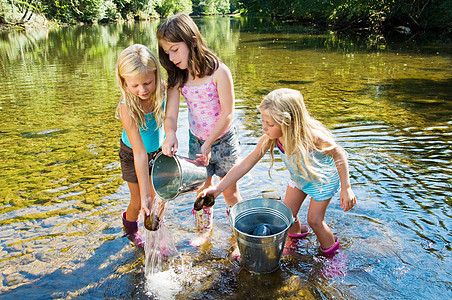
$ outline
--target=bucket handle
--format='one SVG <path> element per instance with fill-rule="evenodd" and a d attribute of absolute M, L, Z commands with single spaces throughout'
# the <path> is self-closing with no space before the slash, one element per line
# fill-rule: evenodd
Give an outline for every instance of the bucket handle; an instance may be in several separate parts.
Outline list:
<path fill-rule="evenodd" d="M 155 163 L 156 157 L 164 153 L 161 151 L 161 147 L 160 149 L 152 153 L 152 157 L 150 161 L 149 162 L 149 166 L 152 167 L 153 167 L 153 166 Z"/>
<path fill-rule="evenodd" d="M 226 210 L 227 214 L 227 216 L 231 229 L 233 229 L 233 226 L 231 220 L 230 211 L 232 207 L 231 206 L 227 206 Z"/>

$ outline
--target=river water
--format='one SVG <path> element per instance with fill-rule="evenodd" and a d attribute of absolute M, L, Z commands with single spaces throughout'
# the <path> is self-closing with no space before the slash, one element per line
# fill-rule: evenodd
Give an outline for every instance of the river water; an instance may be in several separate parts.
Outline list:
<path fill-rule="evenodd" d="M 237 260 L 230 259 L 234 239 L 227 219 L 224 199 L 220 195 L 214 207 L 214 228 L 210 241 L 198 250 L 188 244 L 196 234 L 192 213 L 194 193 L 185 194 L 168 203 L 165 224 L 179 253 L 165 262 L 164 270 L 148 278 L 144 274 L 144 253 L 131 246 L 123 235 L 120 215 L 129 202 L 128 188 L 121 178 L 118 154 L 121 126 L 114 113 L 120 94 L 115 82 L 114 65 L 119 52 L 132 43 L 142 43 L 157 51 L 155 33 L 159 21 L 105 25 L 67 27 L 46 31 L 0 32 L 0 162 L 0 298 L 7 299 L 367 299 L 451 299 L 452 151 L 452 50 L 450 41 L 419 36 L 391 38 L 343 35 L 288 23 L 233 17 L 208 17 L 196 19 L 209 47 L 230 67 L 234 79 L 236 98 L 235 120 L 243 157 L 252 151 L 262 131 L 256 106 L 267 93 L 276 88 L 287 87 L 302 90 L 310 113 L 328 126 L 349 155 L 351 183 L 359 203 L 351 211 L 343 213 L 336 194 L 328 208 L 325 220 L 340 238 L 342 251 L 333 261 L 325 260 L 319 253 L 315 235 L 310 235 L 281 259 L 281 269 L 266 275 L 249 274 Z M 267 193 L 284 197 L 288 174 L 278 156 L 269 178 L 269 157 L 265 156 L 239 183 L 243 199 L 253 199 Z M 184 103 L 181 107 L 178 133 L 181 156 L 188 153 L 187 111 Z M 302 221 L 306 219 L 308 200 L 302 207 L 299 215 Z"/>

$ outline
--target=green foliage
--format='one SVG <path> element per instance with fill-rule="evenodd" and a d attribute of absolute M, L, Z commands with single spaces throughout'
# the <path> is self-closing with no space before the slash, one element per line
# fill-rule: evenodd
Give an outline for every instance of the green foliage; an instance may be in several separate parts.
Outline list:
<path fill-rule="evenodd" d="M 420 29 L 435 27 L 440 28 L 448 28 L 450 31 L 452 20 L 452 2 L 439 0 L 297 0 L 293 1 L 287 0 L 268 0 L 264 1 L 256 0 L 250 0 L 248 1 L 234 1 L 234 5 L 244 14 L 249 15 L 269 15 L 275 17 L 316 22 L 317 23 L 327 23 L 339 27 L 362 27 L 378 30 L 388 27 L 405 26 Z"/>
<path fill-rule="evenodd" d="M 445 27 L 449 28 L 450 33 L 452 30 L 452 1 L 448 1 L 434 0 L 432 4 L 426 12 L 425 10 L 425 18 L 426 26 L 437 27 Z"/>
<path fill-rule="evenodd" d="M 85 23 L 106 22 L 121 20 L 129 20 L 133 19 L 138 20 L 148 19 L 154 17 L 164 17 L 181 12 L 207 15 L 226 14 L 230 12 L 230 4 L 229 0 L 195 0 L 193 4 L 191 0 L 40 0 L 0 0 L 0 23 L 15 20 L 22 19 L 27 15 L 28 11 L 38 11 L 44 15 L 47 20 L 52 20 L 60 23 L 73 24 L 81 22 Z M 39 8 L 35 7 L 39 4 Z"/>
<path fill-rule="evenodd" d="M 75 10 L 77 20 L 81 21 L 82 22 L 86 22 L 91 23 L 98 20 L 100 15 L 101 15 L 100 8 L 104 1 L 105 0 L 72 0 L 72 2 L 77 4 L 79 4 L 74 6 L 74 12 Z"/>
<path fill-rule="evenodd" d="M 74 23 L 74 19 L 75 12 L 73 12 L 72 6 L 70 0 L 42 0 L 44 8 L 43 12 L 49 19 L 58 21 L 66 23 Z"/>
<path fill-rule="evenodd" d="M 149 2 L 148 0 L 113 0 L 113 3 L 115 3 L 118 11 L 121 16 L 122 19 L 138 19 L 139 12 L 145 10 L 146 10 L 147 6 Z"/>
<path fill-rule="evenodd" d="M 113 0 L 108 0 L 103 2 L 100 8 L 100 12 L 99 21 L 109 22 L 112 21 L 119 20 L 121 16 L 117 9 L 117 7 Z"/>
<path fill-rule="evenodd" d="M 89 23 L 101 21 L 110 21 L 134 19 L 147 19 L 158 16 L 154 8 L 162 2 L 161 0 L 43 0 L 44 12 L 47 18 L 66 23 L 70 23 L 85 22 Z"/>
<path fill-rule="evenodd" d="M 11 24 L 23 24 L 29 21 L 35 16 L 33 15 L 41 10 L 41 2 L 37 0 L 0 0 L 0 23 Z"/>
<path fill-rule="evenodd" d="M 192 2 L 189 0 L 162 0 L 160 4 L 155 7 L 156 12 L 162 17 L 167 17 L 173 14 L 179 13 L 180 12 L 184 12 L 188 14 L 192 13 Z"/>
<path fill-rule="evenodd" d="M 230 5 L 229 0 L 194 0 L 193 3 L 193 14 L 198 15 L 211 15 L 226 14 L 230 12 Z"/>
<path fill-rule="evenodd" d="M 0 0 L 0 23 L 23 23 L 30 19 L 33 13 L 42 13 L 47 19 L 62 23 L 74 24 L 80 22 L 88 23 L 135 19 L 140 20 L 155 17 L 165 17 L 181 12 L 196 15 L 210 15 L 225 14 L 236 12 L 246 15 L 268 16 L 290 20 L 314 22 L 320 24 L 328 24 L 338 28 L 368 28 L 377 32 L 400 26 L 406 26 L 413 29 L 444 28 L 450 32 L 452 31 L 452 1 L 434 0 L 264 0 L 129 0 Z"/>

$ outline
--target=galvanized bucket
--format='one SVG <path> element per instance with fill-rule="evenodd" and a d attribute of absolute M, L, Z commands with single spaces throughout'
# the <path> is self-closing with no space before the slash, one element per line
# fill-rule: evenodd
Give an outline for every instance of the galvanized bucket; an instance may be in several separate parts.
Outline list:
<path fill-rule="evenodd" d="M 207 169 L 201 162 L 189 159 L 185 157 L 174 155 L 171 157 L 167 156 L 160 152 L 151 163 L 153 166 L 151 174 L 151 178 L 154 189 L 157 195 L 164 200 L 172 200 L 178 196 L 195 190 L 202 185 L 203 185 L 207 178 Z"/>
<path fill-rule="evenodd" d="M 280 261 L 287 236 L 288 228 L 293 224 L 294 220 L 291 210 L 282 202 L 274 199 L 259 198 L 240 201 L 229 209 L 229 221 L 237 241 L 241 256 L 241 263 L 249 272 L 260 274 L 270 273 L 278 269 L 280 265 Z M 269 235 L 261 236 L 253 235 L 254 228 L 263 224 L 267 224 L 271 231 Z"/>

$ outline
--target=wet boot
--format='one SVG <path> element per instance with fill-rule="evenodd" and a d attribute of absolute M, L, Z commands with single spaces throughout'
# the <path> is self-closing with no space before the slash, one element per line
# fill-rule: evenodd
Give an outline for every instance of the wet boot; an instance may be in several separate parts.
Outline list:
<path fill-rule="evenodd" d="M 348 257 L 346 252 L 340 251 L 339 253 L 340 248 L 338 236 L 334 236 L 336 243 L 330 248 L 325 250 L 320 247 L 321 253 L 327 258 L 324 262 L 324 266 L 322 270 L 322 275 L 327 278 L 339 277 L 347 275 L 348 269 Z"/>
<path fill-rule="evenodd" d="M 340 247 L 338 236 L 334 236 L 335 242 L 335 243 L 333 246 L 326 250 L 321 247 L 320 248 L 321 252 L 326 256 L 324 257 L 330 258 L 334 257 L 338 251 L 339 251 Z"/>
<path fill-rule="evenodd" d="M 127 221 L 126 216 L 126 212 L 122 212 L 122 219 L 125 233 L 128 238 L 136 247 L 143 248 L 144 246 L 144 238 L 142 234 L 139 230 L 138 221 L 133 222 L 131 221 Z"/>
<path fill-rule="evenodd" d="M 195 217 L 196 224 L 198 229 L 199 233 L 198 237 L 191 241 L 190 240 L 190 245 L 196 247 L 200 246 L 206 242 L 211 231 L 213 226 L 213 206 L 206 207 L 208 206 L 203 206 L 203 208 L 198 211 L 194 210 L 192 211 Z"/>

